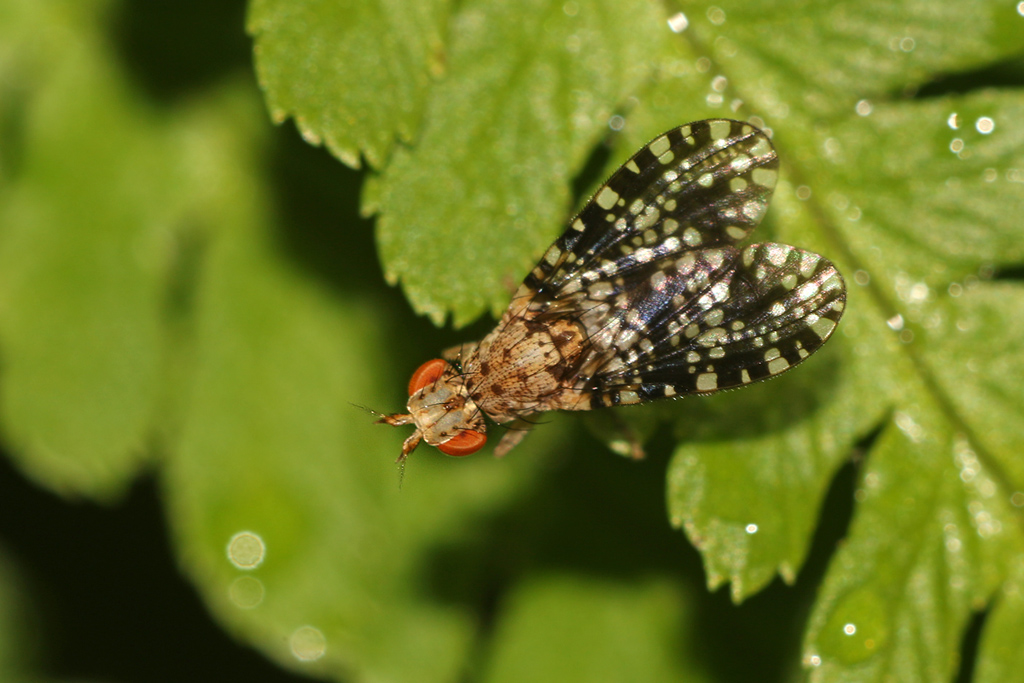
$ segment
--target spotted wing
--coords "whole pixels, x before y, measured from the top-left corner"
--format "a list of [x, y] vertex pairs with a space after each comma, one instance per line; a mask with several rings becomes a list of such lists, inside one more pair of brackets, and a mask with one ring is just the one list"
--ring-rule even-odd
[[778, 158], [767, 136], [749, 123], [723, 119], [699, 121], [673, 129], [650, 142], [615, 172], [596, 193], [524, 281], [516, 300], [530, 299], [530, 309], [538, 312], [557, 300], [564, 304], [587, 297], [587, 291], [596, 285], [600, 291], [615, 285], [616, 279], [639, 270], [648, 270], [652, 262], [672, 259], [692, 251], [736, 244], [755, 228], [766, 211], [778, 174]]
[[630, 302], [622, 314], [602, 314], [599, 307], [592, 307], [582, 317], [593, 331], [591, 366], [580, 375], [581, 408], [635, 403], [679, 395], [711, 392], [741, 386], [782, 373], [806, 359], [830, 337], [845, 308], [845, 284], [835, 267], [822, 256], [786, 245], [768, 243], [691, 252], [683, 258], [648, 273], [646, 279], [634, 278], [624, 286]]
[[598, 191], [525, 280], [512, 306], [534, 320], [569, 317], [581, 323], [587, 337], [587, 351], [572, 370], [578, 397], [562, 407], [578, 409], [639, 402], [676, 395], [713, 392], [773, 376], [799, 363], [824, 343], [838, 322], [845, 303], [845, 283], [830, 262], [815, 254], [777, 243], [736, 247], [757, 225], [766, 211], [778, 174], [778, 157], [765, 134], [750, 124], [728, 120], [709, 120], [688, 124], [656, 138], [625, 163]]

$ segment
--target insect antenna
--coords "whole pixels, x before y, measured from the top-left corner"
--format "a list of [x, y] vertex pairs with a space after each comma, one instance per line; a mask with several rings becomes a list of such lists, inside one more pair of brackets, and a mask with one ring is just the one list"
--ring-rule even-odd
[[386, 417], [386, 414], [380, 412], [365, 406], [348, 401], [349, 405], [362, 410], [380, 418]]

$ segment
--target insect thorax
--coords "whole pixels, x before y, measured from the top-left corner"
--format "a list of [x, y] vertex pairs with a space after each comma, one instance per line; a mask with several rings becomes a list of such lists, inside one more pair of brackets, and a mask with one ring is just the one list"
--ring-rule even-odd
[[566, 318], [545, 319], [542, 315], [510, 310], [499, 324], [462, 363], [471, 397], [494, 422], [505, 423], [535, 412], [562, 409], [572, 409], [580, 402], [581, 396], [577, 383], [578, 368], [585, 348], [585, 333], [578, 323]]

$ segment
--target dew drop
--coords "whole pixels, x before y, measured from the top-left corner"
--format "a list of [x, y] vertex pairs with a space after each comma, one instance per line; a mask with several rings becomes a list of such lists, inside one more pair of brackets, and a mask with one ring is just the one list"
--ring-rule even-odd
[[325, 654], [326, 648], [326, 639], [320, 630], [311, 626], [302, 626], [293, 633], [289, 640], [289, 645], [294, 656], [301, 661], [314, 661], [321, 658]]
[[686, 30], [688, 26], [688, 20], [684, 13], [678, 12], [668, 19], [669, 28], [675, 33], [680, 33]]
[[253, 532], [243, 531], [232, 536], [227, 546], [227, 555], [230, 562], [238, 569], [249, 570], [256, 568], [262, 563], [265, 557], [266, 547], [261, 537]]
[[726, 19], [726, 12], [721, 8], [716, 6], [712, 6], [707, 9], [707, 18], [713, 25], [719, 26], [725, 23]]
[[886, 626], [886, 616], [885, 601], [874, 591], [867, 588], [861, 588], [848, 594], [835, 605], [832, 612], [827, 619], [819, 637], [821, 659], [826, 661], [833, 658], [846, 664], [853, 664], [865, 661], [874, 655], [888, 641], [888, 630]]
[[925, 283], [920, 282], [914, 284], [911, 286], [908, 294], [907, 301], [912, 304], [919, 304], [928, 299], [929, 289]]
[[264, 585], [261, 581], [251, 576], [243, 576], [234, 580], [230, 585], [228, 591], [228, 595], [231, 602], [236, 606], [242, 609], [253, 609], [262, 603], [265, 593]]
[[925, 429], [918, 423], [914, 419], [910, 414], [902, 411], [897, 411], [893, 417], [894, 422], [897, 426], [908, 438], [915, 443], [921, 442], [925, 435]]

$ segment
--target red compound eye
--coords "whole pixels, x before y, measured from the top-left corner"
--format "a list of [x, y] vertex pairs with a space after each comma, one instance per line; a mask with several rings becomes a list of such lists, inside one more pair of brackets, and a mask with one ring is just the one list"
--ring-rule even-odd
[[458, 433], [451, 439], [437, 446], [442, 453], [452, 456], [458, 457], [470, 455], [481, 449], [485, 444], [487, 439], [486, 434], [472, 430], [465, 430]]
[[445, 370], [448, 364], [444, 359], [433, 359], [422, 364], [413, 374], [409, 383], [408, 392], [410, 396], [427, 386], [431, 385], [441, 377]]

